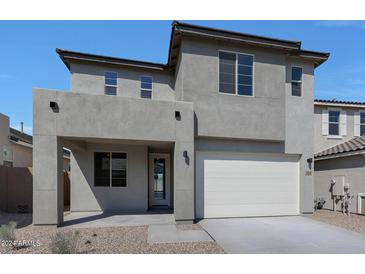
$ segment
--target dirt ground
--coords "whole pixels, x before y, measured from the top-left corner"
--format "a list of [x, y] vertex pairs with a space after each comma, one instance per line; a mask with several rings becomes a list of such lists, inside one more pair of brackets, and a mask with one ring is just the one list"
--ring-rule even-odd
[[362, 215], [352, 214], [349, 216], [343, 214], [339, 212], [335, 212], [328, 210], [323, 209], [317, 211], [313, 214], [312, 218], [323, 222], [341, 227], [347, 229], [361, 233], [365, 234], [365, 215]]
[[[51, 253], [49, 246], [50, 238], [57, 233], [63, 233], [77, 230], [80, 234], [77, 247], [77, 253], [95, 253], [99, 254], [104, 253], [130, 254], [145, 253], [153, 253], [158, 254], [175, 253], [180, 254], [185, 253], [190, 254], [211, 254], [224, 253], [223, 249], [215, 242], [190, 243], [168, 244], [147, 244], [148, 226], [134, 226], [101, 228], [82, 228], [78, 229], [62, 228], [57, 228], [54, 226], [33, 226], [31, 223], [31, 214], [5, 214], [0, 212], [0, 224], [8, 223], [12, 219], [18, 223], [18, 227], [16, 230], [16, 241], [27, 241], [31, 245], [21, 248], [6, 248], [0, 244], [0, 253], [29, 253], [33, 254], [44, 253]], [[202, 229], [198, 224], [192, 225], [178, 225], [178, 229]]]

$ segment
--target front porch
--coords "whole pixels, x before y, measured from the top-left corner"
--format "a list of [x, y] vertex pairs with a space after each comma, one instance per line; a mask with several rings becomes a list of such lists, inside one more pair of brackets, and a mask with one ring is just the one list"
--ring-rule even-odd
[[113, 212], [125, 213], [136, 212], [145, 212], [152, 209], [172, 210], [174, 206], [173, 200], [174, 192], [173, 164], [170, 159], [174, 159], [174, 143], [168, 142], [126, 141], [91, 139], [83, 140], [84, 145], [82, 150], [72, 144], [81, 140], [63, 140], [71, 149], [71, 197], [70, 212], [102, 212], [106, 213]]
[[64, 220], [62, 172], [62, 148], [66, 147], [71, 150], [71, 191], [70, 212], [101, 212], [106, 213], [118, 211], [131, 212], [145, 212], [152, 208], [171, 209], [177, 221], [190, 221], [195, 218], [194, 203], [194, 117], [192, 103], [178, 102], [156, 101], [99, 95], [80, 94], [43, 90], [35, 90], [33, 94], [34, 124], [34, 184], [33, 193], [34, 207], [33, 224], [44, 224], [61, 225]]

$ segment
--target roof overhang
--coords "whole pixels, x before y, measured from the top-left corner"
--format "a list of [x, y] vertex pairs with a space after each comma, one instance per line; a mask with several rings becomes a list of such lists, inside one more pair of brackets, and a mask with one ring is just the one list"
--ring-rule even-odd
[[365, 150], [360, 150], [356, 151], [345, 152], [334, 154], [324, 156], [314, 157], [314, 160], [317, 161], [325, 160], [334, 159], [345, 157], [360, 155], [363, 155], [361, 156], [365, 157]]
[[328, 59], [330, 55], [329, 53], [318, 52], [314, 51], [302, 50], [300, 41], [292, 41], [267, 37], [235, 32], [214, 28], [200, 26], [174, 21], [172, 24], [172, 28], [170, 42], [168, 61], [168, 65], [170, 69], [174, 69], [177, 61], [181, 43], [181, 37], [185, 36], [188, 37], [197, 37], [225, 41], [242, 44], [276, 49], [285, 51], [290, 56], [308, 59], [314, 63], [315, 67], [317, 67]]
[[321, 106], [340, 107], [349, 107], [360, 108], [364, 108], [365, 110], [365, 103], [363, 102], [352, 102], [340, 101], [322, 100], [315, 100], [314, 103], [314, 105]]
[[8, 140], [12, 143], [26, 147], [31, 148], [33, 147], [33, 145], [26, 142], [20, 140], [16, 140], [8, 138], [10, 139]]
[[263, 47], [281, 50], [285, 52], [289, 56], [302, 58], [314, 63], [314, 66], [317, 67], [328, 59], [330, 54], [321, 52], [302, 50], [300, 41], [292, 41], [236, 32], [226, 30], [195, 25], [173, 21], [172, 26], [168, 56], [168, 60], [167, 64], [154, 63], [150, 62], [120, 58], [98, 55], [60, 49], [56, 49], [56, 51], [69, 70], [71, 61], [90, 62], [111, 65], [118, 65], [163, 71], [164, 70], [174, 70], [176, 66], [181, 46], [181, 41], [183, 36], [188, 37], [198, 37], [206, 39], [210, 39], [247, 45], [258, 47]]
[[103, 64], [114, 65], [121, 65], [140, 68], [158, 70], [162, 71], [168, 69], [168, 66], [163, 64], [134, 60], [121, 58], [111, 57], [80, 52], [65, 50], [57, 48], [56, 51], [59, 55], [64, 64], [70, 69], [70, 61], [81, 61], [97, 63]]

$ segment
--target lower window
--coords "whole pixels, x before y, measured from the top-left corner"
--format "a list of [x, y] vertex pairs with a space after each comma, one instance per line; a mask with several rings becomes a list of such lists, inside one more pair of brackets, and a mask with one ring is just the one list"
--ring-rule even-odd
[[127, 154], [118, 152], [94, 152], [94, 186], [115, 187], [127, 187]]

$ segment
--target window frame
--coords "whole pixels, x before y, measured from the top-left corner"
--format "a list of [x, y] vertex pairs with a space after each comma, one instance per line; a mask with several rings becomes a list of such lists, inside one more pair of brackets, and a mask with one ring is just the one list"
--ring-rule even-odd
[[[128, 188], [128, 176], [129, 172], [128, 165], [128, 153], [125, 151], [119, 151], [101, 150], [94, 150], [93, 153], [93, 177], [93, 187], [98, 188], [104, 187], [105, 188], [120, 188], [124, 189]], [[95, 186], [95, 153], [110, 153], [110, 164], [109, 173], [110, 171], [109, 180], [109, 186]], [[112, 158], [112, 153], [122, 153], [126, 154], [126, 186], [113, 186], [112, 183], [112, 166], [111, 162]]]
[[[153, 98], [153, 76], [149, 75], [141, 75], [140, 78], [140, 97], [141, 99], [145, 99], [152, 100]], [[142, 90], [146, 91], [150, 91], [147, 89], [142, 88], [142, 77], [146, 77], [151, 78], [151, 91], [150, 89], [151, 94], [151, 98], [143, 98], [141, 95]]]
[[[328, 139], [342, 139], [341, 130], [341, 110], [343, 109], [335, 108], [329, 108], [328, 111]], [[330, 134], [330, 124], [334, 124], [334, 122], [330, 122], [330, 112], [337, 112], [339, 113], [338, 122], [338, 135], [336, 135]]]
[[[255, 97], [255, 55], [251, 53], [242, 52], [238, 51], [232, 51], [219, 49], [217, 57], [218, 57], [218, 64], [217, 68], [218, 68], [217, 72], [218, 78], [218, 94], [237, 96], [249, 97], [250, 98]], [[220, 76], [220, 61], [219, 57], [220, 53], [227, 53], [234, 54], [236, 55], [235, 68], [235, 92], [234, 94], [221, 92], [219, 87], [220, 85], [220, 80], [219, 82]], [[238, 94], [238, 54], [252, 56], [253, 60], [252, 67], [252, 95], [250, 95]]]
[[365, 137], [365, 133], [364, 135], [361, 135], [361, 126], [364, 126], [365, 128], [365, 122], [363, 123], [361, 123], [361, 115], [365, 115], [365, 111], [359, 111], [359, 128], [360, 126], [359, 131], [360, 138], [361, 137]]
[[[291, 97], [303, 98], [303, 87], [304, 86], [303, 81], [303, 67], [297, 65], [293, 65], [291, 66], [290, 77], [291, 77], [290, 86], [291, 89], [290, 90]], [[301, 88], [300, 92], [300, 96], [294, 95], [293, 96], [292, 87], [293, 82], [296, 83], [300, 83]], [[301, 69], [301, 79], [300, 81], [294, 80], [293, 79], [293, 68], [297, 68]]]
[[[118, 86], [119, 80], [118, 82], [119, 75], [117, 71], [105, 70], [104, 73], [104, 95], [113, 96], [118, 96]], [[117, 81], [116, 85], [112, 85], [106, 84], [106, 76], [105, 74], [107, 73], [115, 73], [116, 75], [116, 81]], [[114, 95], [110, 95], [105, 93], [105, 87], [115, 87], [116, 89], [116, 94]]]

